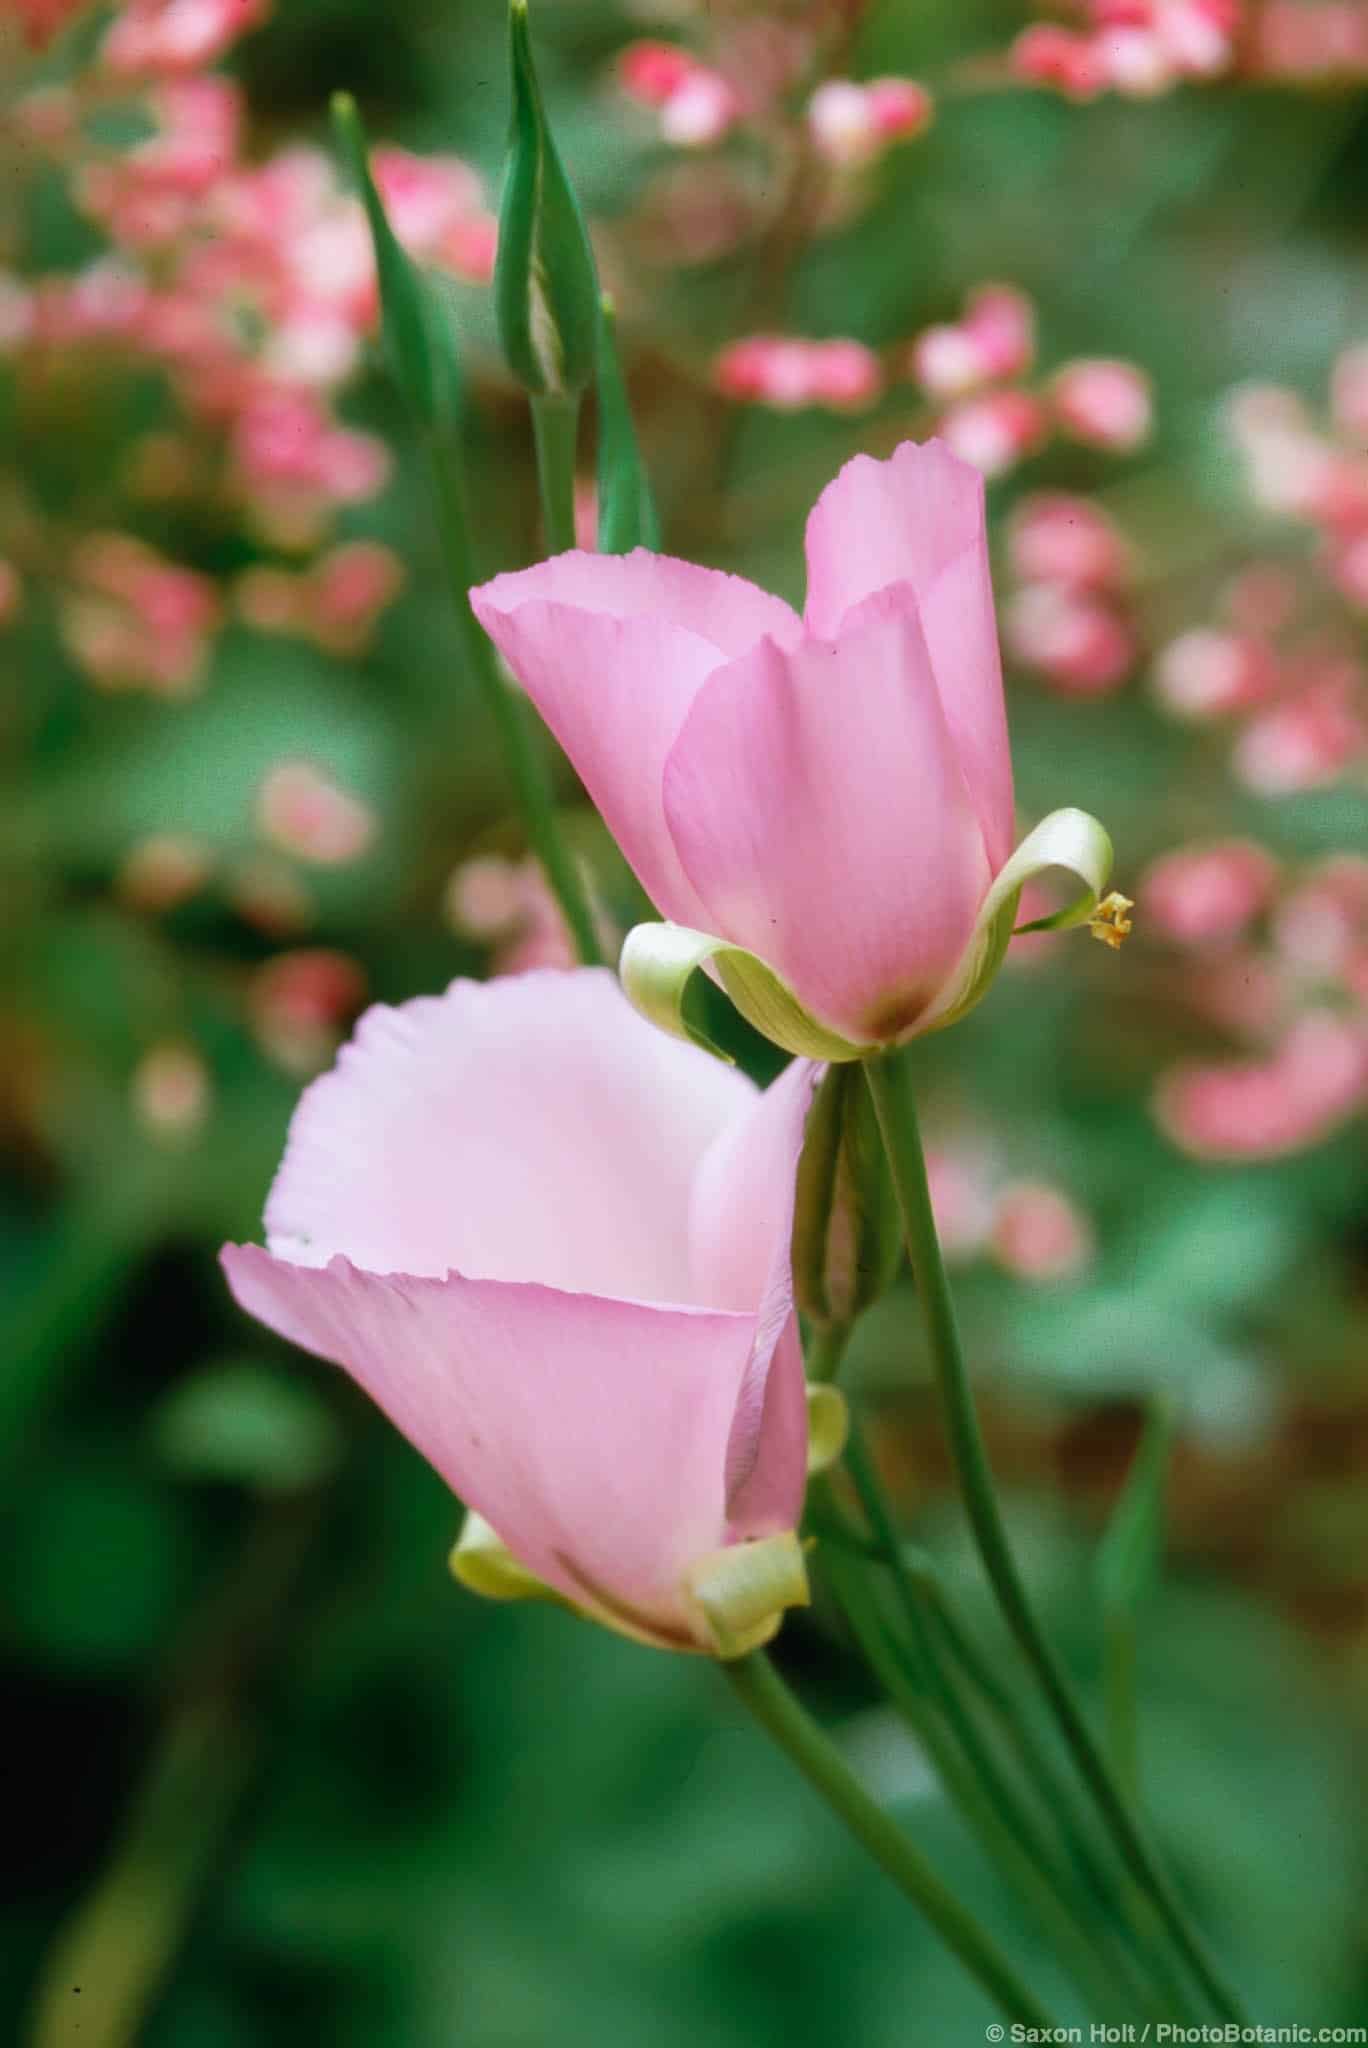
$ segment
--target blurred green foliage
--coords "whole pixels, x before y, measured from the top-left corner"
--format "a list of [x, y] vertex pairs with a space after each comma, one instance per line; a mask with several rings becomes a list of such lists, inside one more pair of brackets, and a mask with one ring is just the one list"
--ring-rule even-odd
[[[233, 1312], [213, 1260], [224, 1236], [252, 1237], [296, 1089], [245, 1026], [239, 986], [271, 947], [214, 888], [159, 919], [115, 907], [110, 878], [146, 834], [193, 832], [226, 867], [252, 852], [252, 791], [281, 755], [313, 757], [374, 808], [380, 829], [360, 860], [310, 873], [316, 941], [356, 958], [375, 998], [399, 1000], [482, 964], [440, 915], [446, 877], [474, 851], [518, 848], [490, 735], [459, 661], [419, 459], [397, 398], [377, 373], [348, 406], [397, 450], [396, 481], [343, 525], [397, 548], [410, 579], [369, 652], [353, 661], [230, 626], [202, 696], [178, 706], [90, 691], [65, 650], [41, 584], [7, 635], [0, 877], [7, 903], [0, 1110], [14, 1141], [0, 1188], [0, 1425], [7, 1574], [2, 1646], [12, 1777], [0, 2005], [56, 2041], [494, 2048], [952, 2044], [980, 2039], [979, 2000], [736, 1712], [711, 1669], [629, 1647], [559, 1615], [484, 1608], [453, 1589], [443, 1566], [457, 1511], [434, 1478], [334, 1374], [290, 1354]], [[1077, 1283], [1034, 1290], [984, 1264], [963, 1278], [963, 1316], [1044, 1609], [1085, 1685], [1102, 1684], [1088, 1554], [1153, 1389], [1183, 1400], [1170, 1510], [1177, 1559], [1138, 1619], [1141, 1767], [1157, 1830], [1263, 2021], [1361, 2018], [1368, 1992], [1362, 1737], [1368, 1717], [1368, 1223], [1360, 1142], [1350, 1133], [1283, 1163], [1225, 1170], [1181, 1160], [1155, 1128], [1145, 1098], [1181, 1033], [1140, 967], [1081, 944], [998, 992], [923, 1059], [933, 1111], [990, 1128], [1013, 1169], [1064, 1181], [1094, 1219], [1099, 1255]], [[1024, 481], [1100, 491], [1164, 564], [1156, 615], [1184, 624], [1227, 568], [1242, 513], [1212, 422], [1219, 393], [1241, 376], [1276, 376], [1316, 393], [1333, 350], [1368, 330], [1368, 116], [1359, 97], [1211, 91], [1121, 108], [997, 90], [947, 99], [929, 139], [888, 159], [871, 209], [798, 256], [783, 323], [883, 343], [956, 311], [967, 285], [1003, 275], [1037, 297], [1045, 362], [1084, 352], [1131, 354], [1156, 377], [1160, 440], [1120, 474], [1084, 454], [1044, 456]], [[754, 303], [755, 251], [699, 268], [632, 268], [623, 218], [660, 149], [608, 94], [604, 66], [635, 26], [604, 0], [547, 0], [536, 20], [541, 66], [563, 151], [604, 244], [667, 543], [800, 597], [802, 516], [817, 488], [856, 445], [885, 449], [907, 428], [905, 393], [866, 419], [719, 413], [697, 374]], [[494, 0], [290, 0], [236, 55], [263, 141], [323, 134], [327, 92], [354, 91], [375, 136], [463, 153], [496, 177], [506, 122], [503, 13]], [[1108, 821], [1125, 874], [1194, 833], [1251, 829], [1289, 855], [1363, 842], [1362, 790], [1259, 803], [1137, 695], [1064, 702], [1018, 680], [1011, 710], [1023, 810], [1077, 802]], [[821, 1609], [786, 1628], [780, 1656], [1046, 1995], [1069, 1999]], [[861, 1326], [853, 1360], [909, 1511], [1005, 1664], [944, 1480], [905, 1286]], [[489, 304], [459, 295], [475, 395], [467, 432], [482, 571], [529, 559], [537, 540], [526, 413], [495, 369]], [[61, 393], [41, 419], [9, 417], [0, 374], [0, 421], [31, 491], [65, 516], [98, 517], [129, 422], [164, 403], [153, 383]], [[1015, 7], [881, 2], [856, 35], [854, 68], [930, 77], [1020, 25]], [[168, 1035], [199, 1046], [213, 1082], [205, 1122], [182, 1142], [151, 1132], [129, 1105], [138, 1059]], [[54, 181], [38, 182], [22, 230], [27, 269], [72, 267], [92, 246]], [[241, 567], [241, 537], [195, 526], [173, 534], [179, 557], [216, 576]], [[624, 923], [636, 899], [591, 819], [571, 826]]]

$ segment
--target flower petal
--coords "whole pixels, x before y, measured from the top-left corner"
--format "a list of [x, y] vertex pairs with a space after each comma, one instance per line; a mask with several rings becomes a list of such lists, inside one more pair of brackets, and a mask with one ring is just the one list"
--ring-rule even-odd
[[910, 590], [904, 585], [869, 600], [846, 620], [838, 643], [808, 639], [788, 652], [771, 641], [717, 672], [700, 690], [665, 767], [665, 814], [684, 869], [706, 908], [704, 927], [756, 953], [781, 975], [818, 1022], [856, 1044], [886, 1043], [910, 1026], [964, 946], [990, 877], [983, 841], [941, 706]]
[[801, 635], [801, 625], [788, 606], [739, 578], [640, 550], [621, 557], [566, 553], [526, 571], [503, 575], [470, 592], [476, 614], [554, 733], [649, 896], [663, 911], [685, 923], [697, 923], [701, 907], [683, 875], [664, 823], [660, 792], [664, 759], [699, 688], [723, 659], [748, 651], [767, 633], [789, 643]]
[[753, 1538], [795, 1526], [801, 1511], [808, 1451], [805, 1379], [793, 1304], [791, 1245], [796, 1177], [806, 1121], [820, 1069], [811, 1061], [797, 1060], [742, 1114], [721, 1130], [696, 1172], [690, 1208], [690, 1240], [697, 1294], [713, 1304], [756, 1315], [754, 1350], [739, 1395], [727, 1452], [727, 1499], [733, 1534]]
[[521, 1565], [576, 1605], [605, 1603], [654, 1632], [686, 1634], [691, 1620], [682, 1585], [691, 1563], [729, 1541], [725, 1480], [727, 1444], [756, 1337], [754, 1316], [658, 1308], [505, 1281], [367, 1274], [339, 1256], [323, 1268], [294, 1265], [254, 1246], [229, 1246], [222, 1256], [229, 1283], [241, 1307], [290, 1340], [345, 1367], [467, 1505], [483, 1516]]
[[981, 473], [934, 440], [924, 445], [904, 442], [886, 462], [860, 454], [847, 463], [818, 499], [808, 520], [806, 542], [809, 579], [806, 624], [820, 638], [836, 638], [849, 610], [888, 585], [910, 583], [915, 591], [932, 667], [994, 870], [1008, 857], [1013, 836], [1013, 785], [984, 516]]
[[524, 1280], [638, 1300], [724, 1305], [696, 1293], [686, 1234], [694, 1175], [712, 1141], [759, 1097], [751, 1082], [696, 1049], [669, 1039], [639, 1020], [608, 970], [539, 971], [485, 985], [456, 981], [444, 995], [369, 1010], [333, 1070], [305, 1090], [266, 1210], [270, 1249], [301, 1264], [322, 1265], [339, 1251], [369, 1271]]

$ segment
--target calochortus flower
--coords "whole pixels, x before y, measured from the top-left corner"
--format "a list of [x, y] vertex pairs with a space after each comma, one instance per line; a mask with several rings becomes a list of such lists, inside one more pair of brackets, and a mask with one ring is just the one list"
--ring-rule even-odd
[[789, 1272], [793, 1185], [815, 1070], [798, 1061], [764, 1094], [734, 1070], [657, 1032], [635, 1014], [606, 970], [543, 971], [368, 1011], [334, 1068], [304, 1093], [266, 1210], [267, 1247], [228, 1246], [222, 1260], [237, 1301], [279, 1334], [346, 1368], [472, 1510], [452, 1567], [467, 1584], [500, 1597], [547, 1593], [628, 1635], [666, 1647], [735, 1656], [772, 1636], [784, 1608], [808, 1598], [798, 1536], [808, 1452], [807, 1405]]
[[856, 456], [821, 495], [807, 523], [808, 598], [804, 617], [744, 580], [639, 549], [618, 559], [570, 552], [472, 591], [474, 609], [560, 741], [654, 903], [670, 922], [630, 933], [620, 967], [631, 999], [665, 1029], [701, 1038], [693, 1008], [695, 971], [706, 966], [755, 1025], [790, 1051], [849, 1060], [948, 1023], [977, 1001], [1003, 958], [1023, 883], [1049, 868], [1071, 871], [1084, 893], [1047, 923], [1081, 923], [1093, 912], [1110, 868], [1111, 846], [1099, 824], [1074, 809], [1053, 813], [1013, 852], [1013, 789], [979, 475], [940, 444], [903, 444], [887, 462]]

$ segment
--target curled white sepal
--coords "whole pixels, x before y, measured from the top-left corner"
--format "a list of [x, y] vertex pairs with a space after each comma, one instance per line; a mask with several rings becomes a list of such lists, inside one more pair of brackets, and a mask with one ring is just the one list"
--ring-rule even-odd
[[742, 1015], [771, 1042], [792, 1053], [819, 1060], [846, 1061], [863, 1058], [874, 1048], [850, 1043], [822, 1025], [809, 1014], [785, 982], [754, 953], [716, 937], [672, 923], [646, 923], [629, 932], [620, 956], [619, 973], [624, 991], [636, 1009], [655, 1025], [724, 1059], [728, 1056], [709, 1038], [701, 1022], [695, 976], [708, 967]]
[[560, 1602], [561, 1596], [516, 1559], [487, 1521], [472, 1510], [468, 1510], [458, 1540], [449, 1554], [448, 1563], [453, 1576], [469, 1590], [483, 1597], [499, 1600], [541, 1599]]
[[801, 1541], [795, 1532], [791, 1531], [728, 1546], [700, 1557], [687, 1571], [684, 1590], [698, 1644], [722, 1660], [737, 1658], [769, 1641], [777, 1631], [787, 1607], [809, 1604], [810, 1594]]
[[1106, 830], [1093, 816], [1071, 807], [1051, 813], [1026, 836], [1000, 871], [985, 898], [969, 940], [957, 964], [910, 1036], [941, 1029], [959, 1019], [982, 998], [998, 971], [1014, 931], [1020, 895], [1027, 883], [1055, 869], [1073, 875], [1082, 886], [1080, 893], [1061, 910], [1019, 928], [1024, 931], [1060, 930], [1087, 922], [1096, 910], [1111, 872], [1114, 848]]

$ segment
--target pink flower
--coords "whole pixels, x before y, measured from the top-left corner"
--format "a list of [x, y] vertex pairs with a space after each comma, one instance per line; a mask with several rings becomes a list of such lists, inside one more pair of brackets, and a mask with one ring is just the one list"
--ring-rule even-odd
[[822, 494], [807, 523], [808, 594], [805, 618], [744, 580], [640, 550], [621, 558], [570, 553], [473, 590], [474, 609], [564, 747], [651, 898], [667, 918], [750, 950], [786, 981], [810, 1015], [851, 1043], [880, 1044], [916, 1030], [966, 949], [990, 886], [1013, 846], [1012, 781], [985, 534], [982, 481], [935, 441], [902, 445], [886, 463], [858, 455]]
[[1155, 861], [1143, 879], [1139, 893], [1145, 927], [1187, 946], [1225, 945], [1238, 938], [1253, 918], [1265, 908], [1276, 877], [1276, 863], [1264, 849], [1252, 841], [1231, 840], [1203, 846], [1183, 846]]
[[1275, 1157], [1319, 1143], [1368, 1099], [1368, 1036], [1361, 1025], [1322, 1010], [1303, 1015], [1271, 1058], [1220, 1064], [1185, 1063], [1163, 1077], [1155, 1102], [1159, 1121], [1175, 1144], [1197, 1157], [1236, 1159]]
[[1039, 447], [1047, 433], [1047, 418], [1040, 400], [1021, 390], [990, 391], [964, 400], [950, 409], [941, 419], [940, 434], [949, 449], [991, 479], [1003, 474]]
[[794, 1532], [803, 1504], [807, 1446], [805, 1390], [791, 1295], [792, 1188], [815, 1070], [798, 1061], [763, 1095], [735, 1070], [662, 1035], [636, 1016], [607, 972], [588, 970], [451, 986], [445, 995], [369, 1010], [335, 1068], [304, 1093], [266, 1209], [268, 1248], [228, 1246], [222, 1260], [237, 1301], [280, 1334], [345, 1367], [511, 1553], [511, 1560], [573, 1606], [656, 1645], [726, 1652], [710, 1622], [706, 1586], [720, 1566], [745, 1566], [759, 1539], [779, 1540], [798, 1578], [753, 1619], [752, 1642], [774, 1632], [780, 1607], [806, 1597]]
[[1059, 582], [1023, 585], [1012, 597], [1005, 619], [1005, 640], [1012, 656], [1038, 671], [1061, 693], [1077, 696], [1105, 696], [1122, 685], [1134, 664], [1137, 650], [1133, 630], [1107, 600]]
[[305, 758], [278, 762], [263, 778], [256, 799], [257, 824], [264, 837], [295, 857], [323, 866], [344, 865], [359, 858], [371, 843], [376, 827], [375, 815], [363, 801], [340, 786], [323, 769]]
[[829, 79], [816, 88], [808, 105], [808, 121], [815, 149], [830, 162], [844, 166], [857, 166], [871, 162], [889, 145], [924, 132], [932, 117], [933, 103], [926, 89], [912, 80], [882, 77], [863, 85], [847, 79]]
[[1088, 1262], [1093, 1250], [1092, 1232], [1086, 1218], [1063, 1192], [1048, 1183], [1022, 1180], [1002, 1189], [992, 1227], [992, 1249], [999, 1263], [1022, 1280], [1043, 1284], [1074, 1275]]
[[1111, 590], [1126, 582], [1131, 564], [1126, 543], [1106, 513], [1090, 499], [1063, 493], [1039, 493], [1022, 500], [1013, 511], [1008, 538], [1011, 564], [1016, 574], [1027, 582], [1057, 583], [1073, 589]]
[[1031, 367], [1035, 349], [1034, 309], [1029, 299], [1010, 285], [984, 285], [968, 297], [964, 315], [958, 323], [936, 325], [924, 331], [912, 345], [909, 369], [928, 394], [938, 398], [959, 398], [988, 383], [1022, 375]]
[[1196, 627], [1178, 636], [1160, 653], [1155, 670], [1155, 689], [1164, 705], [1179, 718], [1201, 721], [1264, 703], [1278, 685], [1277, 666], [1272, 650], [1256, 636]]
[[779, 410], [796, 410], [819, 405], [835, 410], [859, 410], [874, 402], [882, 390], [883, 378], [878, 357], [862, 343], [846, 338], [820, 342], [794, 337], [755, 334], [731, 344], [718, 358], [713, 373], [718, 389], [731, 398], [763, 403]]
[[1152, 425], [1152, 403], [1149, 382], [1143, 371], [1128, 362], [1097, 359], [1076, 361], [1059, 369], [1052, 382], [1054, 410], [1061, 429], [1075, 439], [1119, 454], [1133, 451], [1148, 438]]

